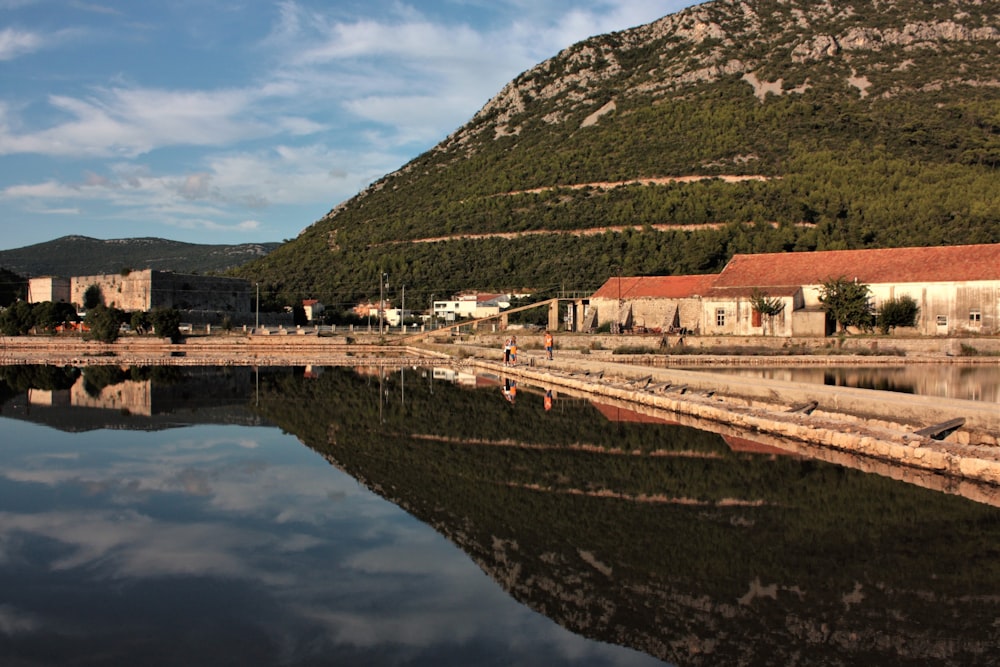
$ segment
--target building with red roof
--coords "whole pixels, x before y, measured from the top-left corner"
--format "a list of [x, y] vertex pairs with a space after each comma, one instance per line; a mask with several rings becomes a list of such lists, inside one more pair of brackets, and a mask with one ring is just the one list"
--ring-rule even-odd
[[325, 311], [325, 306], [316, 299], [303, 299], [302, 304], [306, 320], [312, 322], [318, 320], [320, 315]]
[[[719, 275], [703, 276], [649, 277], [611, 277], [591, 298], [592, 317], [596, 326], [608, 322], [626, 328], [644, 327], [662, 331], [677, 327], [712, 335], [829, 335], [834, 329], [819, 299], [822, 285], [830, 280], [844, 279], [868, 285], [873, 310], [888, 300], [911, 297], [920, 308], [916, 330], [925, 335], [942, 335], [966, 332], [989, 334], [1000, 333], [1000, 244], [980, 244], [976, 245], [735, 255]], [[753, 308], [752, 295], [764, 295], [781, 303], [781, 312], [772, 317], [763, 316]]]
[[678, 331], [684, 329], [695, 330], [699, 325], [701, 314], [701, 297], [707, 293], [719, 275], [630, 277], [612, 277], [590, 297], [590, 325], [594, 328], [610, 322], [613, 329], [661, 332]]

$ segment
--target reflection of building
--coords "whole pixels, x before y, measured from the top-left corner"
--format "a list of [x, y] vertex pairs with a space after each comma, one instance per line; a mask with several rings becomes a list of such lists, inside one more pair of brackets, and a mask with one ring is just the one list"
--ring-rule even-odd
[[64, 390], [52, 390], [44, 389], [30, 388], [27, 391], [28, 403], [34, 406], [59, 407], [67, 407], [71, 405], [70, 391]]
[[56, 407], [75, 407], [112, 410], [133, 415], [152, 416], [151, 384], [149, 380], [138, 381], [126, 380], [101, 388], [95, 396], [92, 389], [88, 390], [85, 384], [85, 379], [82, 375], [69, 390], [48, 390], [30, 389], [27, 394], [30, 405]]
[[219, 311], [229, 313], [249, 313], [252, 309], [251, 287], [247, 280], [233, 278], [184, 274], [147, 269], [123, 273], [66, 278], [46, 277], [29, 279], [29, 300], [34, 303], [47, 301], [72, 303], [83, 307], [87, 291], [95, 287], [100, 291], [100, 300], [104, 305], [127, 311], [149, 311], [159, 307], [190, 311]]
[[479, 376], [473, 373], [447, 367], [435, 367], [431, 369], [433, 379], [437, 381], [442, 381], [465, 386], [477, 386]]
[[288, 375], [290, 368], [228, 367], [160, 367], [156, 368], [120, 367], [104, 369], [87, 367], [78, 375], [73, 373], [67, 375], [73, 384], [58, 382], [66, 389], [29, 389], [20, 410], [14, 405], [5, 414], [65, 430], [126, 429], [140, 430], [170, 428], [192, 424], [260, 424], [263, 419], [249, 408], [260, 385], [260, 376]]

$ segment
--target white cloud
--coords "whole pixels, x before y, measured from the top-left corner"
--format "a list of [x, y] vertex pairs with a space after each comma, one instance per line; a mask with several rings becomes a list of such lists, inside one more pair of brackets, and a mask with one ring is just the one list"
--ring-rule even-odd
[[254, 98], [248, 91], [222, 90], [209, 92], [115, 88], [95, 91], [88, 99], [76, 98], [65, 95], [49, 96], [49, 105], [70, 119], [40, 131], [11, 132], [5, 127], [0, 132], [0, 154], [33, 153], [46, 155], [91, 156], [107, 157], [116, 156], [134, 157], [161, 146], [176, 145], [219, 145], [244, 139], [265, 136], [273, 132], [268, 124], [246, 113]]
[[[239, 233], [269, 232], [280, 224], [299, 230], [313, 221], [282, 216], [277, 206], [316, 211], [317, 217], [455, 131], [514, 76], [582, 38], [652, 20], [688, 3], [638, 0], [591, 0], [566, 8], [530, 0], [497, 0], [474, 11], [427, 2], [380, 1], [363, 6], [316, 2], [314, 8], [289, 0], [278, 5], [273, 27], [263, 26], [261, 39], [246, 31], [227, 46], [240, 66], [203, 76], [191, 59], [206, 56], [187, 48], [185, 36], [233, 16], [209, 6], [178, 26], [154, 22], [138, 10], [101, 16], [101, 28], [91, 27], [92, 35], [120, 21], [149, 21], [172, 47], [169, 53], [144, 50], [155, 41], [145, 32], [140, 39], [124, 30], [114, 33], [138, 55], [115, 70], [99, 69], [73, 84], [73, 70], [44, 70], [42, 95], [28, 89], [0, 92], [0, 156], [8, 173], [0, 182], [0, 200], [19, 201], [36, 211], [80, 211], [80, 228], [137, 219], [184, 229]], [[86, 34], [81, 27], [47, 35], [9, 28], [0, 33], [0, 59], [44, 48], [50, 52], [73, 42], [54, 35]], [[6, 167], [28, 154], [47, 167], [28, 173]], [[75, 183], [64, 165], [71, 161], [85, 176]], [[99, 63], [102, 44], [87, 43]], [[0, 8], [19, 6], [18, 0], [0, 0]], [[76, 9], [101, 10], [104, 6], [80, 4]], [[188, 66], [182, 77], [170, 63]], [[177, 81], [198, 82], [179, 89]], [[43, 68], [41, 56], [29, 61]]]
[[7, 199], [45, 199], [78, 198], [81, 193], [80, 189], [53, 181], [46, 181], [41, 183], [33, 184], [8, 186], [0, 193], [0, 197]]
[[10, 28], [6, 28], [0, 31], [0, 61], [10, 60], [22, 55], [33, 52], [41, 48], [44, 43], [44, 39], [38, 33], [20, 31]]
[[49, 208], [39, 209], [37, 212], [41, 214], [52, 215], [78, 215], [81, 213], [81, 209], [77, 207], [70, 208]]

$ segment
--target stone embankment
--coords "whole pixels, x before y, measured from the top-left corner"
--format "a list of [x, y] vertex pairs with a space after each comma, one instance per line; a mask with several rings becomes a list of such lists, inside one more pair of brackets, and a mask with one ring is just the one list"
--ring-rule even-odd
[[349, 343], [345, 337], [290, 336], [234, 336], [193, 337], [176, 344], [167, 339], [127, 337], [110, 344], [76, 338], [42, 337], [0, 337], [0, 365], [52, 364], [81, 366], [119, 363], [133, 365], [212, 365], [227, 366], [240, 365], [263, 366], [298, 365], [366, 365], [404, 359], [414, 365], [438, 362], [445, 355], [409, 346], [389, 346], [378, 344]]
[[[900, 478], [920, 473], [941, 478], [936, 482], [924, 481], [925, 486], [952, 488], [961, 479], [998, 487], [994, 498], [1000, 506], [1000, 406], [972, 401], [925, 397], [881, 391], [811, 385], [671, 369], [640, 368], [633, 365], [591, 361], [553, 362], [534, 360], [533, 364], [507, 368], [494, 360], [471, 360], [480, 371], [512, 377], [546, 388], [620, 401], [634, 409], [670, 421], [691, 420], [703, 429], [709, 424], [725, 427], [724, 431], [800, 454], [808, 448], [860, 457], [890, 466]], [[915, 433], [918, 428], [961, 416], [967, 423], [941, 441]], [[796, 407], [815, 401], [816, 407], [808, 411], [795, 411]], [[993, 492], [976, 492], [993, 498]]]

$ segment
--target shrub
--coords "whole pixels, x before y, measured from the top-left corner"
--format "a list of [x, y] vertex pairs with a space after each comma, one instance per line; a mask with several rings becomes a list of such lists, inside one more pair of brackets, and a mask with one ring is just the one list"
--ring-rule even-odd
[[877, 312], [878, 327], [882, 334], [886, 334], [896, 327], [915, 327], [920, 309], [917, 303], [912, 297], [904, 295], [896, 299], [891, 299], [882, 303]]

